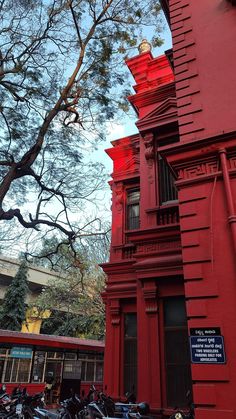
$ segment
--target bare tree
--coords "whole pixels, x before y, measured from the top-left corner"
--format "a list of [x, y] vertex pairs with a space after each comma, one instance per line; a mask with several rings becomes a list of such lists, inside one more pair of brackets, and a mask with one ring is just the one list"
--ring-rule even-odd
[[158, 1], [116, 0], [0, 0], [0, 92], [1, 96], [0, 115], [0, 220], [7, 221], [16, 220], [23, 228], [39, 231], [44, 235], [56, 229], [71, 243], [79, 236], [94, 231], [94, 220], [76, 223], [74, 214], [83, 211], [83, 205], [90, 200], [94, 192], [104, 187], [104, 166], [100, 163], [89, 163], [87, 154], [90, 146], [94, 146], [104, 137], [104, 124], [106, 120], [113, 119], [118, 110], [125, 108], [125, 77], [121, 64], [127, 51], [135, 46], [142, 28], [152, 26], [156, 34], [153, 41], [156, 45], [161, 42], [159, 38], [160, 28], [160, 7]]

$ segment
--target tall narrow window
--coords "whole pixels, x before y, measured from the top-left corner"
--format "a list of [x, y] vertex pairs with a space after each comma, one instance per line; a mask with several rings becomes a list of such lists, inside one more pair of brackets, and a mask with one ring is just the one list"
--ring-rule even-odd
[[137, 318], [136, 313], [126, 313], [124, 319], [125, 325], [124, 323], [125, 328], [124, 337], [124, 393], [128, 392], [132, 392], [136, 395], [137, 383]]
[[138, 229], [140, 225], [140, 193], [139, 189], [131, 189], [133, 190], [128, 190], [127, 195], [127, 207], [126, 224], [126, 228], [129, 230]]
[[165, 343], [166, 382], [167, 386], [167, 402], [168, 406], [175, 406], [182, 407], [187, 405], [186, 394], [189, 389], [191, 391], [192, 386], [191, 381], [190, 359], [187, 326], [187, 322], [184, 297], [179, 297], [177, 298], [169, 298], [164, 301], [164, 321]]
[[165, 161], [159, 155], [159, 188], [160, 204], [163, 204], [170, 201], [177, 200], [178, 196], [176, 187], [174, 183], [175, 180], [173, 175], [171, 172], [169, 167]]

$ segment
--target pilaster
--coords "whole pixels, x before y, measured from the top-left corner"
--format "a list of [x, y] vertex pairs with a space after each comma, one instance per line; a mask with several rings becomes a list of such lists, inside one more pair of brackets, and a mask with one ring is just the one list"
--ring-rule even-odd
[[161, 372], [159, 338], [160, 333], [159, 331], [158, 308], [157, 285], [155, 280], [145, 280], [144, 282], [139, 281], [137, 293], [137, 304], [138, 326], [138, 372], [138, 397], [149, 402], [153, 409], [161, 409], [161, 380], [160, 376]]

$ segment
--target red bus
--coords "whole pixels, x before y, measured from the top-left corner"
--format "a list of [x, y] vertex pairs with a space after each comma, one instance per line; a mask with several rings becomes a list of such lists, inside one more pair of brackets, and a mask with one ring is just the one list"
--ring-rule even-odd
[[25, 387], [30, 395], [44, 390], [49, 376], [52, 383], [52, 387], [51, 402], [56, 404], [65, 398], [69, 397], [68, 393], [71, 387], [78, 393], [84, 392], [87, 393], [91, 384], [95, 385], [97, 389], [101, 389], [103, 381], [103, 369], [104, 341], [99, 341], [60, 336], [38, 334], [24, 333], [0, 329], [0, 382], [6, 384], [8, 394], [19, 384]]

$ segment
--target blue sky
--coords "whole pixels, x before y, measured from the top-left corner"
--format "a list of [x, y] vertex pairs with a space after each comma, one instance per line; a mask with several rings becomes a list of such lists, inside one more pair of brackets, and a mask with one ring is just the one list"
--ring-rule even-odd
[[[105, 152], [104, 149], [112, 147], [110, 143], [111, 141], [136, 133], [137, 129], [135, 125], [136, 119], [134, 114], [133, 120], [132, 118], [127, 119], [123, 121], [119, 124], [117, 122], [109, 123], [107, 127], [108, 131], [108, 135], [106, 141], [100, 145], [99, 149], [94, 154], [93, 158], [96, 160], [100, 160], [106, 167], [110, 174], [112, 171], [112, 162]], [[156, 48], [153, 52], [154, 57], [164, 54], [165, 51], [172, 47], [171, 33], [167, 24], [166, 23], [165, 29], [162, 35], [164, 42], [162, 46], [158, 48]], [[130, 82], [132, 86], [133, 80], [131, 75]]]
[[[100, 144], [94, 152], [87, 156], [89, 160], [98, 161], [104, 164], [108, 175], [107, 178], [107, 182], [104, 186], [103, 190], [96, 194], [98, 199], [97, 203], [99, 208], [96, 216], [101, 216], [103, 220], [110, 220], [111, 216], [110, 205], [111, 207], [111, 192], [108, 183], [111, 174], [113, 169], [113, 163], [104, 150], [112, 147], [111, 141], [133, 134], [137, 133], [137, 128], [135, 124], [137, 120], [136, 114], [132, 113], [132, 116], [122, 120], [121, 122], [116, 121], [107, 123], [107, 134], [106, 141]], [[154, 57], [164, 54], [165, 51], [172, 47], [171, 35], [169, 29], [166, 24], [164, 32], [162, 33], [162, 37], [164, 40], [163, 46], [156, 48], [152, 51]], [[88, 209], [88, 213], [93, 214], [93, 209], [89, 204]], [[130, 76], [130, 86], [134, 85], [134, 81], [131, 74]], [[149, 39], [147, 34], [146, 36], [147, 40]]]
[[[136, 133], [137, 129], [135, 123], [137, 119], [134, 113], [131, 118], [127, 118], [119, 122], [113, 122], [113, 124], [107, 124], [107, 128], [108, 134], [105, 142], [99, 145], [99, 149], [90, 154], [89, 157], [87, 154], [88, 159], [95, 161], [100, 161], [105, 165], [107, 173], [107, 182], [110, 178], [109, 174], [110, 175], [112, 171], [112, 161], [105, 152], [105, 149], [111, 147], [111, 141]], [[103, 219], [111, 219], [110, 203], [111, 197], [111, 192], [109, 188], [108, 183], [104, 184], [104, 190], [99, 193], [100, 197], [100, 201], [98, 213]], [[160, 48], [156, 48], [153, 52], [154, 57], [161, 55], [168, 49], [172, 47], [170, 32], [166, 24], [165, 30], [162, 34], [162, 38], [164, 39], [164, 44]], [[14, 249], [17, 253], [20, 247], [21, 251], [25, 246], [25, 239], [22, 235], [22, 241], [18, 241]], [[88, 217], [90, 212], [93, 213], [92, 206], [88, 205]], [[130, 74], [130, 86], [134, 85], [134, 80]], [[34, 242], [34, 235], [32, 235], [31, 242]], [[35, 241], [35, 246], [38, 246], [38, 242]], [[148, 40], [152, 37], [149, 38], [148, 35], [145, 35]], [[97, 216], [96, 214], [93, 216]], [[138, 55], [138, 49], [137, 52]]]

